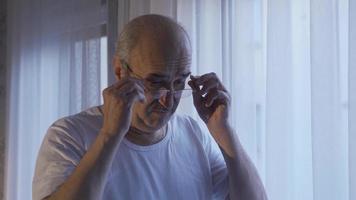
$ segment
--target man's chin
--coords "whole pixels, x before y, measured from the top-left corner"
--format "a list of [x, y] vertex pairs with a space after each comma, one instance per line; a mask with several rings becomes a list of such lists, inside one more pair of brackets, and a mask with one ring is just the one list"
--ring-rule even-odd
[[152, 111], [154, 112], [151, 112], [149, 117], [148, 117], [144, 120], [146, 125], [153, 128], [154, 129], [160, 128], [166, 124], [169, 120], [172, 114], [173, 113], [167, 112], [158, 112]]

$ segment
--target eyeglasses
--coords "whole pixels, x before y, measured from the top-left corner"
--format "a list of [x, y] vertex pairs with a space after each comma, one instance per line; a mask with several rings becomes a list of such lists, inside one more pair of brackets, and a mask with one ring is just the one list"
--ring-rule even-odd
[[140, 79], [144, 82], [145, 88], [145, 93], [149, 95], [150, 95], [150, 97], [154, 99], [158, 99], [162, 97], [163, 96], [172, 95], [176, 98], [182, 98], [189, 97], [192, 93], [192, 89], [189, 89], [187, 84], [188, 80], [186, 79], [182, 85], [182, 89], [176, 89], [172, 90], [166, 89], [161, 89], [164, 87], [161, 85], [157, 86], [157, 85], [152, 88], [152, 83], [150, 83], [142, 77], [134, 72], [130, 67], [127, 62], [126, 62], [123, 60], [121, 60], [122, 66], [132, 74], [136, 77]]

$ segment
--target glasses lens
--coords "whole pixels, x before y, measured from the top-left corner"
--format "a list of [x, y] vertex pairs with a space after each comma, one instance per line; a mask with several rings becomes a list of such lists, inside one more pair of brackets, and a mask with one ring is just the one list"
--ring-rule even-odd
[[147, 91], [146, 93], [150, 98], [154, 99], [158, 99], [163, 96], [165, 95], [165, 90], [149, 90], [151, 91]]
[[[160, 90], [152, 90], [146, 93], [150, 96], [150, 97], [154, 99], [158, 99], [162, 97], [163, 96], [171, 95], [171, 91], [169, 90], [162, 89]], [[188, 97], [192, 94], [192, 90], [190, 89], [182, 89], [184, 90], [179, 90], [173, 91], [174, 97], [177, 98], [184, 98]]]
[[192, 90], [190, 89], [183, 89], [185, 90], [181, 90], [181, 98], [185, 98], [191, 96], [192, 92]]

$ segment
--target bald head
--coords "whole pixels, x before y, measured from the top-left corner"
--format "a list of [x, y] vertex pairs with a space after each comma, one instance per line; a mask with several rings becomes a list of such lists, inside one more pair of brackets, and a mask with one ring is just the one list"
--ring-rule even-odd
[[119, 58], [128, 61], [131, 57], [138, 56], [134, 54], [140, 54], [144, 55], [152, 51], [156, 54], [161, 54], [165, 61], [169, 63], [178, 61], [182, 62], [190, 60], [190, 50], [191, 48], [189, 38], [184, 28], [172, 19], [161, 15], [149, 14], [151, 15], [145, 15], [135, 18], [126, 25], [120, 35], [117, 46], [117, 54]]
[[[155, 132], [164, 126], [175, 111], [179, 103], [182, 91], [186, 86], [186, 82], [190, 72], [191, 49], [188, 36], [184, 29], [176, 22], [170, 18], [158, 15], [145, 15], [134, 19], [125, 26], [119, 37], [117, 48], [117, 54], [113, 61], [114, 71], [118, 80], [123, 80], [128, 77], [141, 80], [144, 85], [146, 101], [143, 103], [135, 103], [133, 107], [133, 112], [131, 126], [147, 132]], [[166, 90], [175, 91], [175, 92], [167, 92]], [[166, 93], [161, 92], [166, 91]]]

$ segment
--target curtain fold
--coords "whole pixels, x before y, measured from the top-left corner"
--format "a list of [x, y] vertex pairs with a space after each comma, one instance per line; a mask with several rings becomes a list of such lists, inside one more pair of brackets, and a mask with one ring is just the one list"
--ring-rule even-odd
[[276, 0], [271, 0], [267, 2], [267, 28], [266, 32], [267, 36], [266, 57], [266, 102], [265, 104], [266, 114], [266, 186], [270, 199], [288, 199], [293, 196], [293, 150], [292, 138], [293, 134], [293, 82], [291, 81], [293, 76], [291, 62], [291, 51], [292, 47], [291, 40], [291, 8], [290, 1]]
[[[213, 71], [220, 77], [232, 95], [231, 121], [239, 136], [244, 147], [256, 165], [266, 187], [270, 200], [298, 200], [302, 199], [315, 200], [355, 200], [355, 184], [356, 180], [355, 169], [356, 150], [355, 127], [355, 74], [355, 18], [356, 5], [354, 1], [340, 0], [270, 0], [262, 1], [228, 0], [217, 1], [209, 0], [195, 0], [191, 1], [181, 0], [136, 0], [129, 3], [129, 9], [118, 6], [119, 13], [126, 13], [130, 18], [149, 13], [162, 14], [174, 18], [186, 28], [192, 43], [192, 73], [198, 75]], [[189, 98], [182, 100], [177, 112], [187, 114], [199, 119]], [[123, 20], [119, 16], [118, 33], [129, 19]]]
[[105, 34], [103, 26], [106, 22], [106, 7], [98, 0], [62, 1], [40, 0], [29, 1], [21, 0], [10, 0], [8, 4], [8, 47], [7, 58], [9, 69], [9, 108], [7, 130], [6, 177], [5, 197], [10, 200], [31, 199], [32, 178], [38, 150], [48, 127], [58, 118], [78, 112], [88, 107], [100, 104], [101, 84], [100, 76], [101, 68], [101, 39]]
[[340, 46], [338, 38], [340, 25], [338, 19], [338, 4], [340, 1], [327, 0], [329, 1], [311, 0], [311, 28], [310, 37], [311, 45], [311, 77], [312, 130], [313, 160], [313, 170], [314, 198], [330, 200], [337, 199], [348, 199], [348, 193], [348, 133], [343, 126], [341, 92], [340, 78], [348, 78], [339, 76], [342, 66], [339, 61], [340, 57]]
[[356, 199], [356, 148], [356, 89], [356, 32], [356, 0], [350, 0], [349, 2], [348, 15], [347, 15], [349, 22], [347, 25], [349, 26], [348, 36], [349, 42], [348, 50], [349, 50], [347, 54], [348, 56], [348, 105], [349, 110], [348, 111], [348, 129], [349, 127], [348, 150], [349, 154], [348, 155], [349, 163], [348, 167], [349, 177], [349, 199]]

